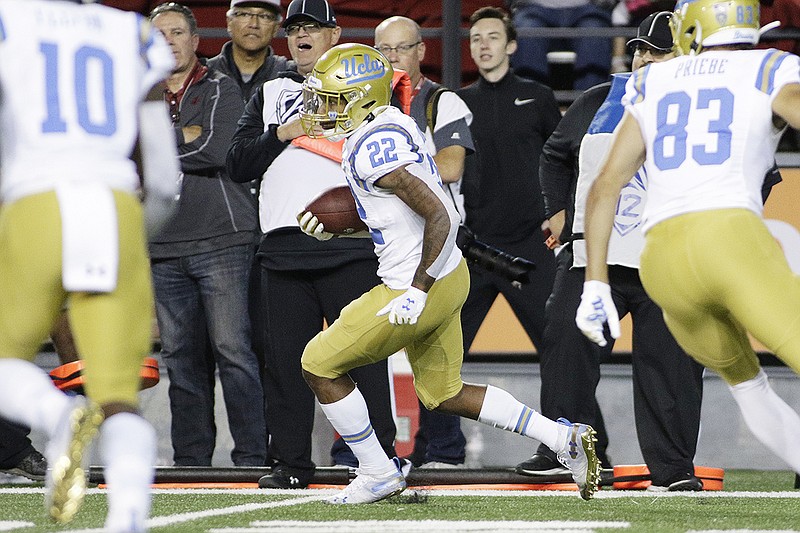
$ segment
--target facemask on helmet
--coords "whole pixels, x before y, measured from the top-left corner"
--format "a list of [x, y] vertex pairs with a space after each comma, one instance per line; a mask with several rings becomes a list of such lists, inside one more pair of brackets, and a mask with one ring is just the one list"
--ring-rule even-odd
[[[393, 70], [389, 62], [380, 52], [366, 45], [355, 43], [349, 43], [333, 47], [319, 58], [310, 74], [303, 85], [303, 107], [300, 112], [301, 123], [306, 134], [311, 137], [339, 138], [347, 135], [360, 126], [377, 108], [389, 105], [391, 98], [391, 85]], [[319, 127], [323, 133], [319, 134]]]
[[760, 12], [758, 0], [678, 0], [671, 23], [674, 40], [680, 53], [689, 55], [698, 53], [705, 47], [724, 45], [746, 44], [753, 45], [757, 44], [760, 36]]

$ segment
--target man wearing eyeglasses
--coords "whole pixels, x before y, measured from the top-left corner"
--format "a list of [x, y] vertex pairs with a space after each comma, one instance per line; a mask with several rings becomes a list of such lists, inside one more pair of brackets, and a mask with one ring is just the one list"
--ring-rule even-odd
[[[253, 412], [252, 406], [264, 404], [258, 361], [251, 344], [251, 325], [248, 314], [248, 284], [253, 257], [253, 242], [258, 219], [253, 198], [246, 185], [233, 182], [225, 172], [225, 156], [244, 106], [236, 83], [224, 74], [207, 67], [196, 55], [199, 39], [196, 20], [190, 9], [173, 1], [155, 7], [149, 16], [153, 24], [165, 37], [175, 57], [176, 68], [166, 82], [165, 98], [172, 109], [182, 178], [176, 215], [162, 231], [152, 237], [150, 245], [158, 324], [161, 338], [162, 356], [170, 378], [171, 431], [175, 465], [180, 466], [210, 466], [215, 448], [214, 397], [215, 367], [218, 368], [234, 446], [230, 456], [235, 466], [264, 466], [266, 459], [266, 431], [262, 410]], [[206, 352], [206, 337], [210, 341], [211, 353]]]
[[279, 0], [231, 0], [230, 7], [227, 13], [227, 31], [232, 39], [223, 45], [220, 54], [208, 60], [207, 64], [212, 68], [219, 70], [233, 79], [239, 84], [245, 104], [249, 100], [255, 88], [276, 77], [278, 73], [288, 69], [288, 61], [284, 56], [276, 55], [271, 46], [271, 42], [279, 30], [282, 19]]
[[[293, 69], [293, 63], [283, 56], [275, 54], [270, 43], [280, 29], [283, 18], [279, 0], [231, 0], [230, 8], [226, 14], [227, 20], [227, 31], [232, 39], [223, 45], [219, 54], [206, 62], [209, 67], [225, 74], [238, 84], [244, 103], [248, 102], [256, 88], [265, 82], [276, 78], [280, 72]], [[261, 333], [263, 329], [262, 303], [260, 299], [260, 264], [254, 252], [248, 290], [249, 308], [252, 325], [252, 339], [253, 349], [259, 359], [263, 383], [264, 349]], [[255, 180], [249, 184], [250, 191], [254, 198], [258, 197], [260, 180]], [[258, 231], [255, 236], [254, 250], [257, 248], [261, 235]]]
[[[409, 113], [425, 135], [426, 146], [433, 156], [448, 194], [455, 204], [462, 218], [464, 218], [464, 201], [460, 191], [466, 155], [474, 151], [470, 128], [472, 113], [464, 102], [455, 92], [447, 90], [422, 74], [421, 67], [426, 51], [419, 25], [412, 19], [401, 16], [393, 16], [382, 21], [375, 29], [375, 46], [389, 61], [393, 68], [405, 71], [410, 77], [413, 90]], [[427, 410], [420, 404], [420, 423], [415, 439], [414, 451], [409, 458], [415, 465], [427, 468], [447, 468], [464, 464], [466, 440], [460, 427], [460, 417]]]
[[[338, 42], [341, 32], [333, 10], [326, 0], [293, 0], [288, 7], [283, 25], [297, 73], [286, 73], [257, 87], [242, 116], [228, 155], [228, 173], [239, 182], [261, 179], [259, 202], [260, 227], [263, 234], [258, 253], [261, 264], [263, 311], [264, 315], [266, 416], [271, 434], [270, 451], [276, 462], [271, 474], [263, 477], [258, 484], [265, 488], [299, 489], [307, 487], [315, 471], [312, 455], [312, 436], [316, 398], [303, 379], [300, 361], [305, 345], [323, 329], [323, 321], [331, 324], [347, 304], [380, 283], [373, 245], [370, 239], [333, 239], [323, 242], [308, 238], [300, 229], [295, 215], [313, 198], [327, 188], [345, 183], [345, 177], [340, 165], [341, 146], [322, 139], [310, 139], [304, 135], [298, 116], [303, 104], [301, 84], [318, 59]], [[387, 361], [383, 361], [351, 371], [352, 378], [363, 386], [376, 434], [387, 456], [394, 457], [395, 426], [393, 421]], [[349, 461], [356, 462], [348, 448], [336, 453], [350, 456]]]

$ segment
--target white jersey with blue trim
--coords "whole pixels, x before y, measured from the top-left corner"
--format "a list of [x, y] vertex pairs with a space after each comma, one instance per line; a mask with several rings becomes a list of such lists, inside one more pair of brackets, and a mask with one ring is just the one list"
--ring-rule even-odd
[[650, 65], [635, 72], [628, 82], [623, 103], [639, 124], [645, 142], [647, 154], [645, 165], [648, 181], [648, 197], [643, 216], [643, 229], [645, 233], [658, 222], [684, 213], [729, 208], [746, 208], [760, 215], [763, 209], [761, 190], [765, 173], [773, 166], [775, 152], [782, 131], [773, 125], [772, 101], [783, 86], [790, 83], [800, 83], [800, 57], [770, 48], [766, 50], [709, 51], [694, 56], [683, 56], [670, 61]]
[[138, 105], [153, 86], [167, 77], [174, 67], [174, 57], [162, 36], [141, 15], [104, 6], [42, 0], [0, 1], [0, 124], [3, 134], [0, 144], [0, 162], [2, 169], [0, 196], [6, 201], [53, 189], [57, 183], [65, 181], [101, 181], [113, 188], [134, 192], [140, 185], [135, 165], [130, 158], [138, 131]]
[[[625, 93], [625, 85], [631, 74], [626, 73], [612, 75], [612, 84], [605, 100], [597, 111], [580, 144], [578, 161], [579, 169], [575, 195], [574, 219], [572, 225], [573, 233], [582, 236], [585, 231], [585, 211], [589, 192], [601, 169], [613, 141], [613, 133], [623, 115], [624, 109], [622, 99]], [[623, 188], [620, 193], [608, 246], [607, 264], [624, 266], [639, 269], [641, 251], [644, 245], [644, 237], [641, 231], [642, 211], [647, 195], [647, 181], [645, 172], [642, 167]], [[587, 267], [588, 257], [585, 240], [581, 237], [573, 239], [573, 267]]]
[[421, 259], [424, 227], [424, 220], [391, 191], [380, 187], [380, 178], [405, 165], [406, 170], [424, 182], [436, 195], [449, 212], [451, 225], [450, 237], [428, 273], [438, 280], [451, 272], [458, 266], [462, 256], [455, 244], [455, 235], [460, 218], [452, 202], [444, 191], [439, 174], [432, 157], [425, 146], [425, 139], [412, 118], [392, 106], [378, 111], [376, 117], [356, 130], [344, 144], [342, 166], [349, 185], [354, 194], [360, 215], [370, 229], [379, 263], [378, 274], [386, 285], [393, 289], [404, 290], [410, 286]]

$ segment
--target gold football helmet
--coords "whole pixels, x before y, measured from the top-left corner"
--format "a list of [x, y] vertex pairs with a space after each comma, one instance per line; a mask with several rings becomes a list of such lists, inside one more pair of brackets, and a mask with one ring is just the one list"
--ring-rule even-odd
[[760, 17], [759, 0], [678, 0], [671, 22], [674, 40], [681, 54], [695, 54], [700, 52], [703, 47], [737, 44], [757, 44], [760, 36]]
[[[348, 43], [333, 47], [319, 58], [303, 85], [303, 94], [304, 104], [299, 116], [304, 130], [309, 137], [342, 138], [360, 126], [377, 108], [387, 105], [391, 102], [393, 69], [388, 60], [377, 50], [367, 45], [356, 43]], [[315, 126], [321, 126], [323, 134], [315, 133]]]

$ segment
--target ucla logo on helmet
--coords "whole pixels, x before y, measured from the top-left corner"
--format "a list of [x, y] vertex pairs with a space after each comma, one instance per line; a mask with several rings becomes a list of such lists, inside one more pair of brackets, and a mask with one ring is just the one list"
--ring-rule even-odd
[[385, 67], [384, 62], [377, 58], [372, 58], [367, 53], [349, 58], [342, 59], [341, 63], [344, 69], [344, 78], [347, 85], [358, 83], [369, 80], [382, 77], [385, 71]]
[[721, 26], [726, 26], [728, 23], [728, 5], [718, 4], [714, 4], [713, 9], [716, 11], [715, 16], [717, 23]]

